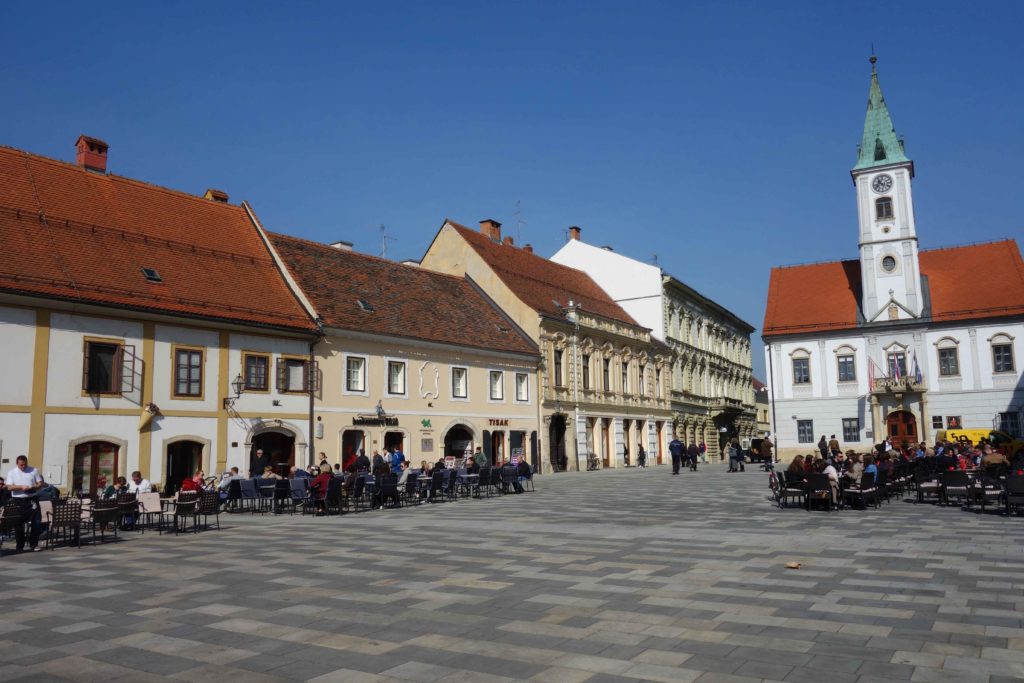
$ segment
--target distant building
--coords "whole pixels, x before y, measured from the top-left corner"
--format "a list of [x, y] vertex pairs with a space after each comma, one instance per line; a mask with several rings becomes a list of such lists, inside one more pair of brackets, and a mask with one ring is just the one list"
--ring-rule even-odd
[[735, 436], [747, 442], [756, 432], [750, 336], [754, 328], [727, 309], [656, 266], [616, 253], [609, 247], [598, 247], [581, 241], [581, 229], [572, 227], [569, 241], [551, 258], [556, 262], [577, 268], [587, 273], [626, 311], [642, 326], [651, 328], [654, 336], [666, 342], [674, 352], [671, 372], [671, 399], [676, 435], [687, 442], [706, 443], [710, 456], [717, 456], [722, 443]]
[[[635, 464], [639, 447], [646, 449], [649, 464], [664, 461], [672, 426], [668, 373], [672, 365], [673, 351], [621, 307], [585, 272], [536, 256], [528, 245], [516, 248], [509, 237], [502, 240], [500, 223], [485, 219], [478, 232], [446, 220], [421, 261], [422, 267], [465, 277], [487, 294], [522, 331], [540, 347], [538, 400], [543, 427], [541, 442], [543, 472], [586, 469], [590, 453], [607, 468]], [[462, 332], [473, 335], [472, 326]]]
[[1019, 435], [1024, 411], [1024, 390], [1020, 366], [1024, 351], [1024, 264], [1016, 241], [1010, 240], [919, 252], [912, 189], [915, 168], [893, 126], [872, 59], [872, 73], [862, 142], [851, 173], [857, 196], [859, 259], [772, 269], [763, 331], [770, 398], [774, 403], [776, 443], [782, 456], [809, 451], [821, 436], [835, 433], [844, 446], [863, 450], [887, 438], [894, 443], [935, 440], [937, 430], [951, 426], [1001, 428]]
[[768, 387], [755, 377], [752, 381], [753, 385], [755, 400], [756, 426], [756, 436], [761, 437], [770, 432], [771, 428], [771, 422], [769, 414], [770, 405]]

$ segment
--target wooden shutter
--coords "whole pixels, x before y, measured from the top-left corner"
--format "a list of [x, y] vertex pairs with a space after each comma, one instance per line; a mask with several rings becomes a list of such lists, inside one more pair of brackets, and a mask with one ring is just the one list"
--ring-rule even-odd
[[137, 358], [134, 345], [124, 345], [119, 348], [120, 358], [117, 364], [120, 374], [118, 378], [118, 382], [116, 386], [122, 394], [132, 393], [135, 389], [136, 367]]
[[284, 358], [279, 357], [276, 361], [276, 387], [278, 392], [282, 393], [286, 392], [288, 388], [287, 383], [287, 364]]
[[87, 342], [84, 344], [83, 363], [82, 388], [82, 392], [89, 392], [89, 379], [91, 343]]
[[317, 361], [307, 361], [305, 365], [307, 370], [306, 374], [307, 382], [307, 391], [315, 395], [319, 393], [321, 382], [321, 373]]
[[111, 365], [111, 371], [110, 386], [105, 390], [112, 393], [121, 393], [123, 373], [124, 354], [125, 346], [118, 345], [114, 354]]

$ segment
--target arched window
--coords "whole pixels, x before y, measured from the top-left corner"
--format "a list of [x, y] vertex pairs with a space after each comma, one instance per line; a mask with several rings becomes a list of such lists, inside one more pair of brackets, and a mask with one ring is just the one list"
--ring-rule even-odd
[[876, 219], [880, 220], [893, 218], [893, 209], [891, 197], [882, 197], [875, 200], [876, 209]]
[[996, 373], [1010, 373], [1015, 371], [1015, 364], [1013, 344], [1013, 337], [1004, 333], [1000, 333], [993, 336], [990, 341], [993, 359], [993, 371]]
[[795, 385], [800, 384], [811, 384], [810, 369], [810, 354], [806, 349], [798, 348], [790, 354], [792, 363], [793, 377], [793, 382]]

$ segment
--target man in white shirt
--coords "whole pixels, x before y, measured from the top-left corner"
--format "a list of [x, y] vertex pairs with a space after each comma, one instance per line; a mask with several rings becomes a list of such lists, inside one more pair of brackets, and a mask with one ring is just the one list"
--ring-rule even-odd
[[[12, 499], [20, 508], [25, 519], [30, 525], [29, 544], [31, 551], [38, 551], [38, 541], [41, 534], [41, 514], [37, 498], [39, 491], [44, 485], [43, 477], [36, 469], [29, 466], [26, 455], [19, 455], [16, 460], [16, 467], [8, 472], [5, 483], [6, 488], [12, 492]], [[25, 524], [18, 524], [15, 529], [16, 535], [16, 548], [19, 552], [24, 550], [25, 542]]]
[[137, 494], [144, 493], [152, 493], [152, 487], [151, 482], [146, 479], [144, 479], [139, 471], [134, 471], [131, 475], [131, 480], [128, 484], [128, 492]]

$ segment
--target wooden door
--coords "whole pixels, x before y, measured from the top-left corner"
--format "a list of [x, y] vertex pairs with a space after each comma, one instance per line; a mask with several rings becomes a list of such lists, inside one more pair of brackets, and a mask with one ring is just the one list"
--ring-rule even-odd
[[887, 433], [890, 443], [896, 448], [902, 447], [903, 443], [913, 444], [918, 441], [916, 417], [909, 411], [895, 411], [890, 413], [886, 420], [887, 426]]

